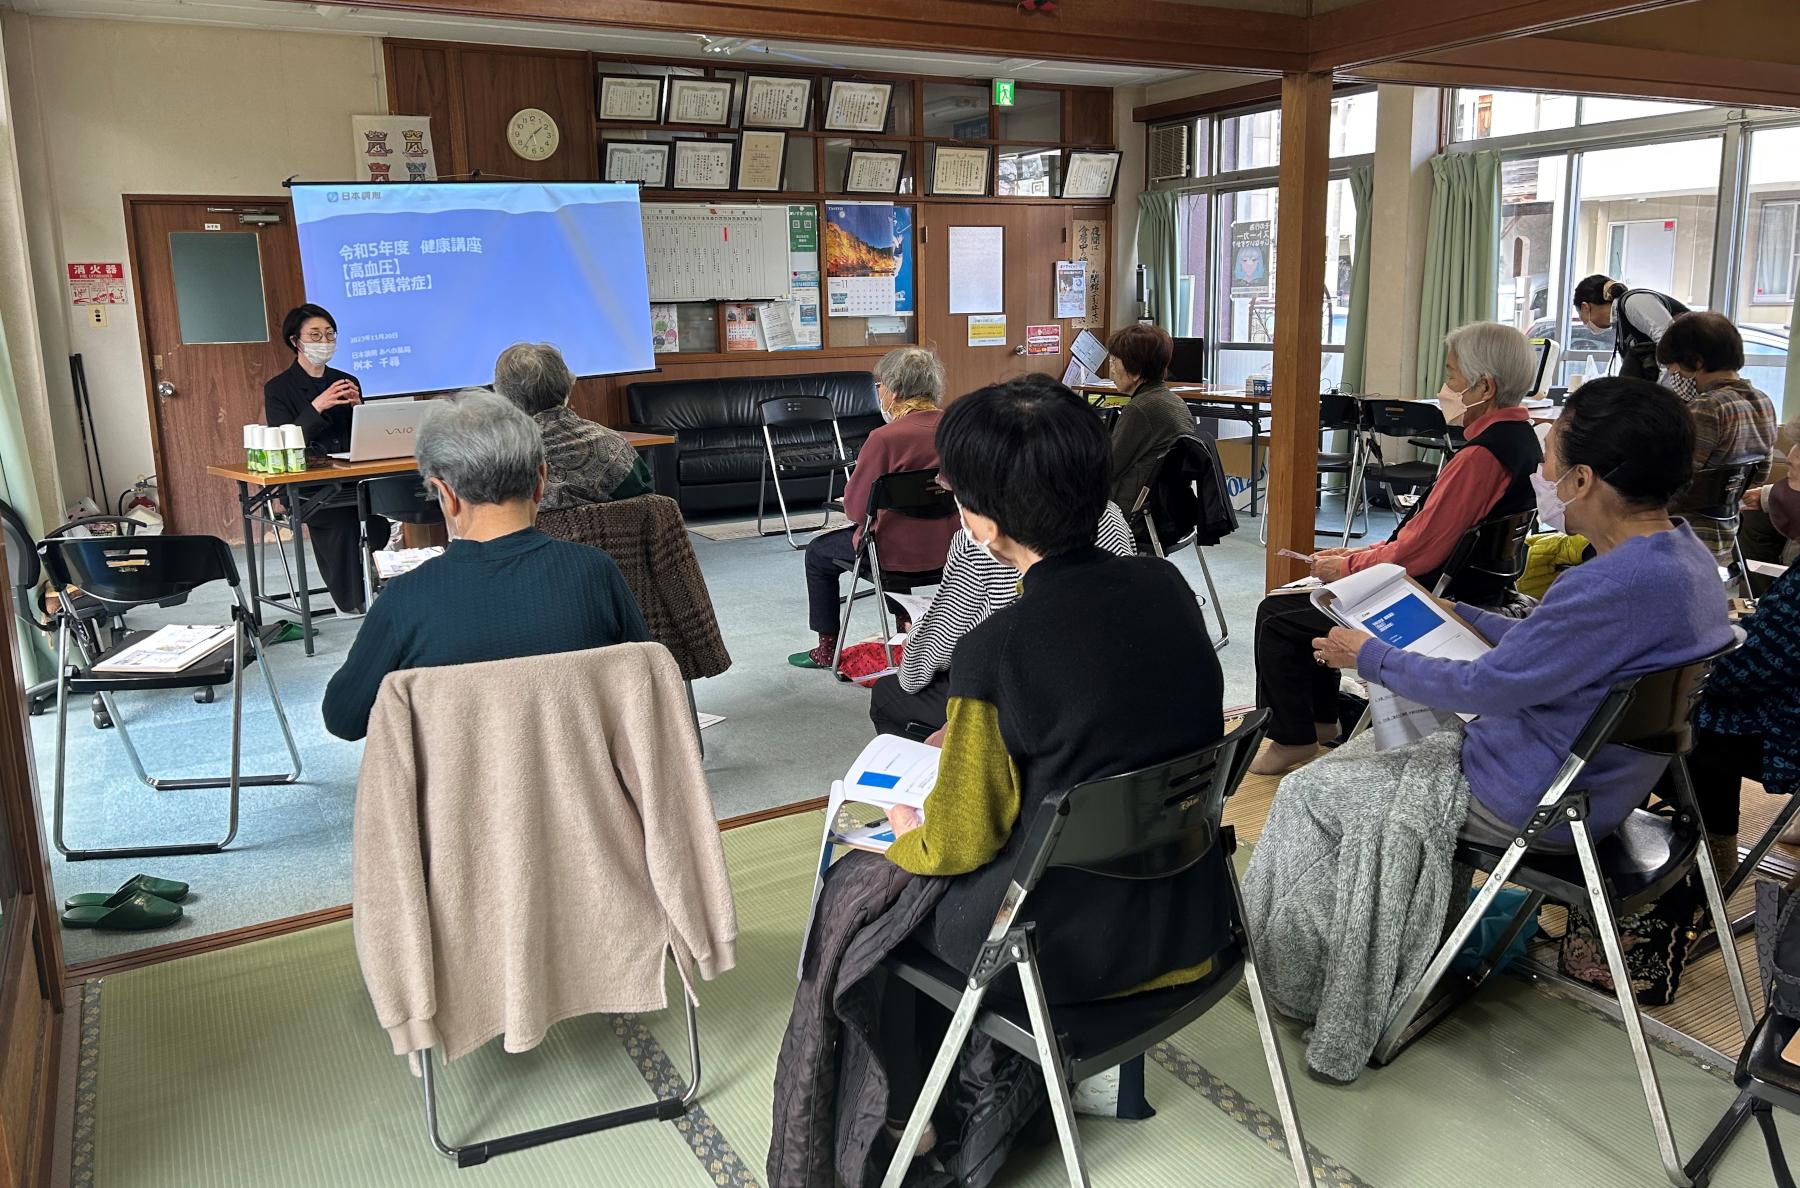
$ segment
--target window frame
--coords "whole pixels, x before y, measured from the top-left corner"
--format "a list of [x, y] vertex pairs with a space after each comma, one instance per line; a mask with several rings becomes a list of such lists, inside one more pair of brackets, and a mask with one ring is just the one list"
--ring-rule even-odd
[[[1759, 230], [1755, 257], [1748, 261], [1751, 279], [1749, 303], [1754, 306], [1772, 306], [1795, 305], [1800, 287], [1800, 228], [1800, 198], [1779, 198], [1752, 202], [1748, 217]], [[1758, 294], [1755, 278], [1761, 271], [1764, 254], [1769, 246], [1765, 239], [1767, 228], [1765, 220], [1770, 207], [1785, 207], [1790, 209], [1784, 267], [1785, 291], [1767, 290]]]

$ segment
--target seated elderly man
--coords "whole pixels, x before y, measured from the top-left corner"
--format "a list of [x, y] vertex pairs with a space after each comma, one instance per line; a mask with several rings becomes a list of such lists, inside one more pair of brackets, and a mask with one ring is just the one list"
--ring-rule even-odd
[[617, 432], [581, 417], [567, 405], [575, 379], [559, 350], [549, 343], [518, 343], [506, 349], [496, 361], [493, 388], [534, 419], [542, 436], [548, 481], [541, 506], [546, 511], [582, 504], [620, 500], [652, 492], [654, 485], [646, 460]]
[[[1312, 575], [1329, 582], [1379, 563], [1398, 564], [1423, 585], [1433, 587], [1464, 532], [1485, 519], [1529, 511], [1536, 502], [1531, 480], [1544, 456], [1526, 410], [1519, 406], [1535, 379], [1536, 361], [1527, 340], [1517, 329], [1497, 323], [1474, 323], [1452, 332], [1446, 340], [1446, 379], [1437, 396], [1449, 425], [1463, 425], [1467, 444], [1451, 458], [1425, 496], [1405, 515], [1388, 541], [1358, 550], [1324, 549], [1315, 553]], [[1270, 708], [1269, 744], [1250, 766], [1252, 774], [1279, 775], [1317, 756], [1320, 744], [1337, 737], [1339, 674], [1314, 663], [1312, 642], [1333, 625], [1303, 596], [1274, 594], [1258, 608], [1254, 632], [1258, 705]], [[1495, 607], [1511, 593], [1472, 576], [1454, 581], [1447, 593], [1462, 602]]]
[[573, 651], [652, 639], [633, 596], [612, 559], [602, 550], [545, 536], [533, 526], [546, 483], [542, 443], [532, 420], [502, 397], [474, 389], [441, 401], [417, 433], [418, 470], [441, 504], [452, 540], [442, 555], [389, 582], [371, 608], [344, 663], [328, 684], [321, 713], [332, 734], [350, 741], [364, 737], [381, 682], [392, 671]]

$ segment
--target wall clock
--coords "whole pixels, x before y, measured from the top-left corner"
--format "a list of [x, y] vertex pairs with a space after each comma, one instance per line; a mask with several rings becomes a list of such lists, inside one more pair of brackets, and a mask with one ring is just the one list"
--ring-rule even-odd
[[560, 144], [560, 133], [557, 123], [549, 114], [535, 107], [527, 107], [516, 112], [508, 122], [507, 135], [509, 145], [514, 153], [525, 160], [542, 161], [554, 154]]

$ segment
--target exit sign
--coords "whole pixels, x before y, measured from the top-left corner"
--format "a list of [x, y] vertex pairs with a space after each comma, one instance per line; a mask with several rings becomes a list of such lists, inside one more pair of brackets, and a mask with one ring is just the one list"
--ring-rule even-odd
[[993, 105], [999, 107], [1010, 107], [1014, 105], [1015, 97], [1015, 81], [1010, 79], [994, 79], [993, 84]]

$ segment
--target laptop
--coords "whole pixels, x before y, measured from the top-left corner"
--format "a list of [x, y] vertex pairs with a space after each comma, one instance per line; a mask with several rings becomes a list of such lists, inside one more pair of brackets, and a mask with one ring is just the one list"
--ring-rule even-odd
[[406, 399], [359, 403], [352, 409], [351, 447], [348, 451], [330, 453], [329, 457], [337, 461], [364, 462], [414, 456], [417, 431], [432, 408], [431, 402]]

